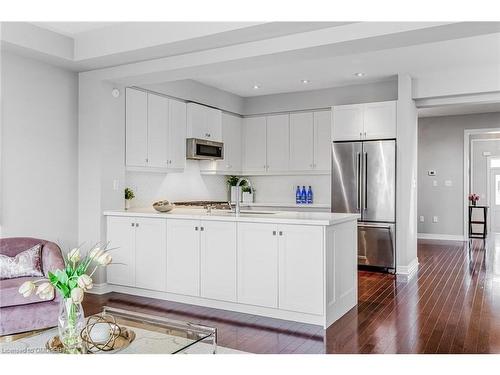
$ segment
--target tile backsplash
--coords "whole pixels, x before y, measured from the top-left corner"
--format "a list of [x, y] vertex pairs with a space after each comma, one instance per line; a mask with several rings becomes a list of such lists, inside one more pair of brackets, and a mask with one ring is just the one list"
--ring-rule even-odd
[[[167, 174], [146, 172], [126, 172], [126, 185], [134, 190], [136, 198], [132, 202], [132, 207], [149, 207], [154, 201], [165, 199], [172, 201], [207, 200], [225, 201], [229, 198], [226, 182], [226, 176], [220, 175], [200, 175], [199, 162], [188, 160], [184, 171], [180, 173], [171, 173]], [[330, 175], [299, 175], [297, 176], [251, 176], [250, 179], [256, 191], [255, 196], [255, 203], [294, 203], [296, 186], [312, 186], [314, 194], [314, 203], [330, 203]]]

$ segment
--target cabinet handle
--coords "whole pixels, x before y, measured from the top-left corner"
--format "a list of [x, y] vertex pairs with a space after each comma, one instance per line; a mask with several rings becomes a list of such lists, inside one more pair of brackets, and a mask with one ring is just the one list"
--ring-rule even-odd
[[135, 223], [137, 224], [134, 226], [139, 227], [139, 223]]
[[146, 157], [145, 162], [148, 163], [148, 158], [147, 159]]
[[271, 232], [273, 233], [273, 236], [276, 236], [276, 231]]
[[283, 232], [281, 231], [279, 231], [279, 236], [282, 236], [283, 234]]
[[204, 227], [200, 227], [200, 231], [204, 231]]
[[131, 223], [131, 226], [134, 227], [135, 225], [135, 223]]
[[196, 231], [198, 231], [198, 227], [196, 225], [195, 230]]

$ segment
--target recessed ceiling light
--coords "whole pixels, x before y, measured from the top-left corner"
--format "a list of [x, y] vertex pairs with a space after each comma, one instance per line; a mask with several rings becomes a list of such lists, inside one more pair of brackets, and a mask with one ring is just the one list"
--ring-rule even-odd
[[357, 77], [364, 77], [365, 75], [365, 73], [361, 72], [357, 72], [353, 74]]
[[254, 90], [256, 90], [260, 89], [261, 86], [257, 84], [256, 83], [253, 87]]
[[310, 82], [310, 80], [304, 79], [300, 81], [302, 82], [301, 83], [305, 84], [309, 84]]

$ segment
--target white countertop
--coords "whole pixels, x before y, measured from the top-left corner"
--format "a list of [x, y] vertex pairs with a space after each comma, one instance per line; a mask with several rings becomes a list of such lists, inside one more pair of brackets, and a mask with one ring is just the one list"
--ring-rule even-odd
[[161, 213], [156, 211], [152, 208], [133, 208], [129, 210], [116, 210], [103, 212], [105, 216], [130, 216], [137, 217], [168, 218], [227, 221], [269, 223], [292, 224], [315, 225], [328, 226], [359, 219], [359, 214], [311, 212], [277, 211], [268, 211], [268, 213], [253, 211], [242, 211], [238, 217], [234, 213], [218, 210], [213, 210], [209, 215], [205, 209], [177, 208], [167, 213]]

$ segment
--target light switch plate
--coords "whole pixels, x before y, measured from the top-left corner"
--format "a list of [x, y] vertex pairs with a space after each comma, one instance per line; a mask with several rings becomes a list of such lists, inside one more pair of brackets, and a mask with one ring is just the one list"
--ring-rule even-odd
[[419, 221], [422, 223], [425, 221], [424, 216], [421, 215], [419, 218]]
[[433, 180], [432, 184], [434, 187], [438, 186], [438, 181], [437, 180]]
[[452, 185], [452, 181], [450, 180], [445, 180], [444, 184], [446, 185], [444, 186], [451, 187]]
[[119, 189], [119, 181], [120, 180], [117, 179], [113, 180], [113, 189], [114, 191], [118, 191]]
[[438, 216], [433, 216], [433, 223], [438, 223]]

